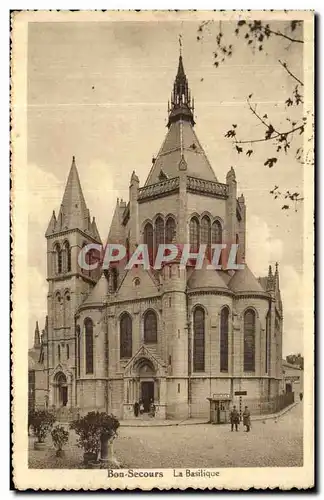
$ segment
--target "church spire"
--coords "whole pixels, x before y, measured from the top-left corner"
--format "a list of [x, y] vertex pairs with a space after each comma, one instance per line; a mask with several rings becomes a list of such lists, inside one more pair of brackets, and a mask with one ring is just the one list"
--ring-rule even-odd
[[55, 212], [53, 212], [48, 228], [46, 232], [46, 236], [49, 236], [55, 233], [68, 230], [79, 229], [91, 235], [95, 240], [100, 241], [100, 239], [95, 222], [91, 221], [90, 213], [87, 207], [83, 193], [78, 172], [76, 165], [75, 156], [72, 157], [72, 162], [65, 189], [59, 212], [57, 217], [55, 216]]
[[40, 335], [38, 321], [36, 321], [36, 324], [34, 338], [34, 348], [39, 348], [40, 346]]
[[177, 74], [175, 80], [173, 87], [173, 90], [171, 94], [171, 106], [168, 111], [169, 114], [168, 119], [168, 128], [173, 123], [179, 120], [183, 120], [188, 121], [193, 125], [195, 124], [193, 115], [194, 109], [193, 99], [191, 99], [191, 94], [189, 88], [187, 78], [184, 69], [181, 47], [182, 47], [180, 39], [180, 51]]

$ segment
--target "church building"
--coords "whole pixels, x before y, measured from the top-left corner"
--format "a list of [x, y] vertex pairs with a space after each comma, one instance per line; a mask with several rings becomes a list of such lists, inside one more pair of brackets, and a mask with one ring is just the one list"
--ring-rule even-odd
[[88, 271], [78, 266], [78, 254], [89, 243], [102, 244], [96, 225], [87, 208], [74, 157], [58, 215], [54, 211], [46, 231], [47, 247], [48, 314], [41, 337], [37, 323], [34, 347], [29, 352], [29, 406], [54, 408], [72, 418], [78, 412], [83, 414], [93, 410], [106, 411], [122, 419], [134, 418], [134, 403], [142, 400], [146, 412], [153, 399], [158, 419], [209, 418], [209, 398], [222, 393], [235, 402], [235, 391], [246, 391], [249, 398], [262, 403], [279, 394], [282, 378], [282, 335], [283, 313], [280, 293], [278, 265], [272, 270], [270, 265], [267, 277], [256, 278], [245, 261], [246, 231], [254, 229], [246, 227], [246, 207], [244, 195], [238, 196], [235, 172], [231, 166], [223, 183], [218, 179], [195, 133], [194, 107], [181, 55], [169, 105], [166, 137], [143, 185], [134, 171], [130, 176], [129, 201], [117, 200], [107, 242], [124, 244], [130, 256], [141, 242], [147, 244], [152, 256], [160, 243], [190, 244], [193, 249], [204, 243], [209, 249], [214, 243], [231, 242], [238, 245], [238, 261], [244, 264], [241, 270], [196, 268], [191, 264], [182, 269], [177, 259], [164, 265], [160, 270], [139, 265], [128, 271], [122, 266]]

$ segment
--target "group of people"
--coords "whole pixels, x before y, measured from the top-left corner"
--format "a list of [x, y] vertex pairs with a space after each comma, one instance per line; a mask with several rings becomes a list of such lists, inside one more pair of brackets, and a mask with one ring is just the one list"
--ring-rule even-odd
[[[141, 399], [138, 403], [137, 400], [134, 404], [134, 413], [135, 417], [139, 417], [138, 416], [143, 414], [145, 410], [144, 403]], [[149, 416], [154, 417], [155, 417], [156, 408], [154, 403], [153, 399], [150, 400], [149, 409], [149, 413], [148, 411]]]
[[[233, 406], [233, 408], [231, 411], [230, 415], [231, 431], [233, 431], [235, 426], [235, 430], [238, 431], [238, 427], [240, 423], [241, 419], [239, 412], [237, 411], [236, 406]], [[244, 411], [242, 415], [243, 419], [243, 424], [246, 428], [246, 432], [249, 432], [251, 428], [251, 421], [250, 412], [247, 406], [246, 405]]]

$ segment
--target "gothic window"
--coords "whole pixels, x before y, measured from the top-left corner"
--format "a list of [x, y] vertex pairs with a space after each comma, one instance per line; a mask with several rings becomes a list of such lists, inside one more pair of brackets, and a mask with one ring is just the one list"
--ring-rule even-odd
[[164, 222], [161, 216], [156, 219], [155, 226], [155, 252], [157, 252], [159, 245], [164, 243]]
[[252, 309], [248, 309], [244, 315], [244, 372], [255, 372], [255, 328], [256, 322], [255, 313]]
[[80, 373], [81, 355], [81, 335], [80, 337], [81, 330], [79, 325], [76, 326], [77, 345], [77, 369], [78, 375], [80, 378]]
[[144, 342], [147, 343], [156, 343], [157, 341], [157, 317], [155, 312], [153, 311], [149, 311], [145, 314], [144, 319]]
[[202, 219], [201, 224], [201, 243], [209, 245], [210, 243], [210, 219], [206, 216], [205, 215]]
[[228, 372], [228, 333], [229, 327], [229, 311], [227, 307], [224, 307], [221, 312], [220, 325], [220, 372]]
[[85, 328], [85, 349], [86, 361], [85, 366], [86, 364], [86, 371], [85, 369], [86, 374], [92, 374], [93, 372], [93, 323], [91, 319], [90, 318], [86, 318], [84, 322]]
[[126, 251], [126, 258], [127, 262], [129, 261], [130, 257], [130, 247], [129, 238], [126, 238], [126, 245], [125, 243]]
[[193, 347], [193, 371], [205, 371], [205, 313], [203, 308], [197, 307], [194, 312], [193, 321], [194, 338]]
[[266, 317], [266, 333], [265, 352], [265, 373], [268, 373], [270, 361], [270, 324], [271, 326], [270, 319], [270, 313], [269, 311]]
[[169, 244], [173, 242], [175, 237], [176, 231], [176, 225], [175, 220], [171, 217], [167, 218], [165, 234], [166, 236], [166, 243]]
[[66, 241], [64, 245], [64, 255], [65, 259], [64, 268], [65, 272], [71, 272], [71, 249], [69, 244], [70, 243]]
[[59, 244], [56, 244], [54, 248], [54, 255], [55, 269], [55, 273], [58, 274], [62, 273], [62, 251]]
[[124, 313], [121, 318], [120, 323], [120, 358], [131, 358], [132, 354], [132, 319], [128, 313]]
[[62, 307], [61, 309], [62, 299], [60, 293], [57, 293], [55, 296], [55, 301], [54, 305], [55, 313], [55, 327], [57, 327], [61, 326], [62, 322]]
[[191, 251], [196, 251], [196, 253], [199, 249], [199, 222], [197, 218], [193, 217], [190, 221], [190, 226], [189, 231], [190, 245]]
[[151, 223], [147, 223], [144, 228], [144, 244], [148, 245], [147, 246], [150, 262], [152, 265], [153, 259], [153, 227]]
[[69, 292], [66, 292], [64, 296], [63, 309], [64, 307], [63, 315], [64, 313], [64, 326], [66, 327], [70, 326], [71, 320], [71, 307], [70, 296]]
[[111, 283], [112, 291], [115, 292], [117, 291], [118, 285], [118, 269], [114, 267], [112, 267], [111, 270]]
[[67, 343], [66, 348], [66, 358], [69, 359], [69, 346]]
[[220, 222], [216, 220], [216, 221], [213, 222], [212, 227], [212, 244], [221, 244], [222, 242], [222, 228]]
[[57, 349], [58, 355], [58, 362], [62, 361], [61, 360], [61, 351], [60, 346], [59, 344]]
[[236, 242], [237, 248], [236, 252], [235, 263], [238, 264], [239, 262], [239, 254], [240, 250], [239, 245], [239, 237], [237, 233], [236, 235]]

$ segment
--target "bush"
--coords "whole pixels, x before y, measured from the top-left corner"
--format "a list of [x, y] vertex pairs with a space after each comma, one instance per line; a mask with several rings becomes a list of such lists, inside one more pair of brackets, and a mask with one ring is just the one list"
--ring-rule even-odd
[[39, 443], [44, 442], [46, 437], [53, 426], [56, 420], [55, 415], [52, 413], [45, 410], [34, 410], [29, 414], [30, 421], [30, 425], [32, 425], [35, 434]]
[[62, 450], [63, 446], [68, 442], [69, 436], [69, 431], [65, 430], [63, 426], [56, 426], [51, 432], [52, 440], [54, 445], [57, 450]]
[[90, 412], [82, 418], [73, 421], [70, 425], [71, 429], [75, 430], [75, 431], [78, 436], [78, 440], [77, 445], [84, 450], [84, 452], [99, 454], [101, 439], [113, 437], [115, 435], [120, 423], [115, 417], [104, 412]]

